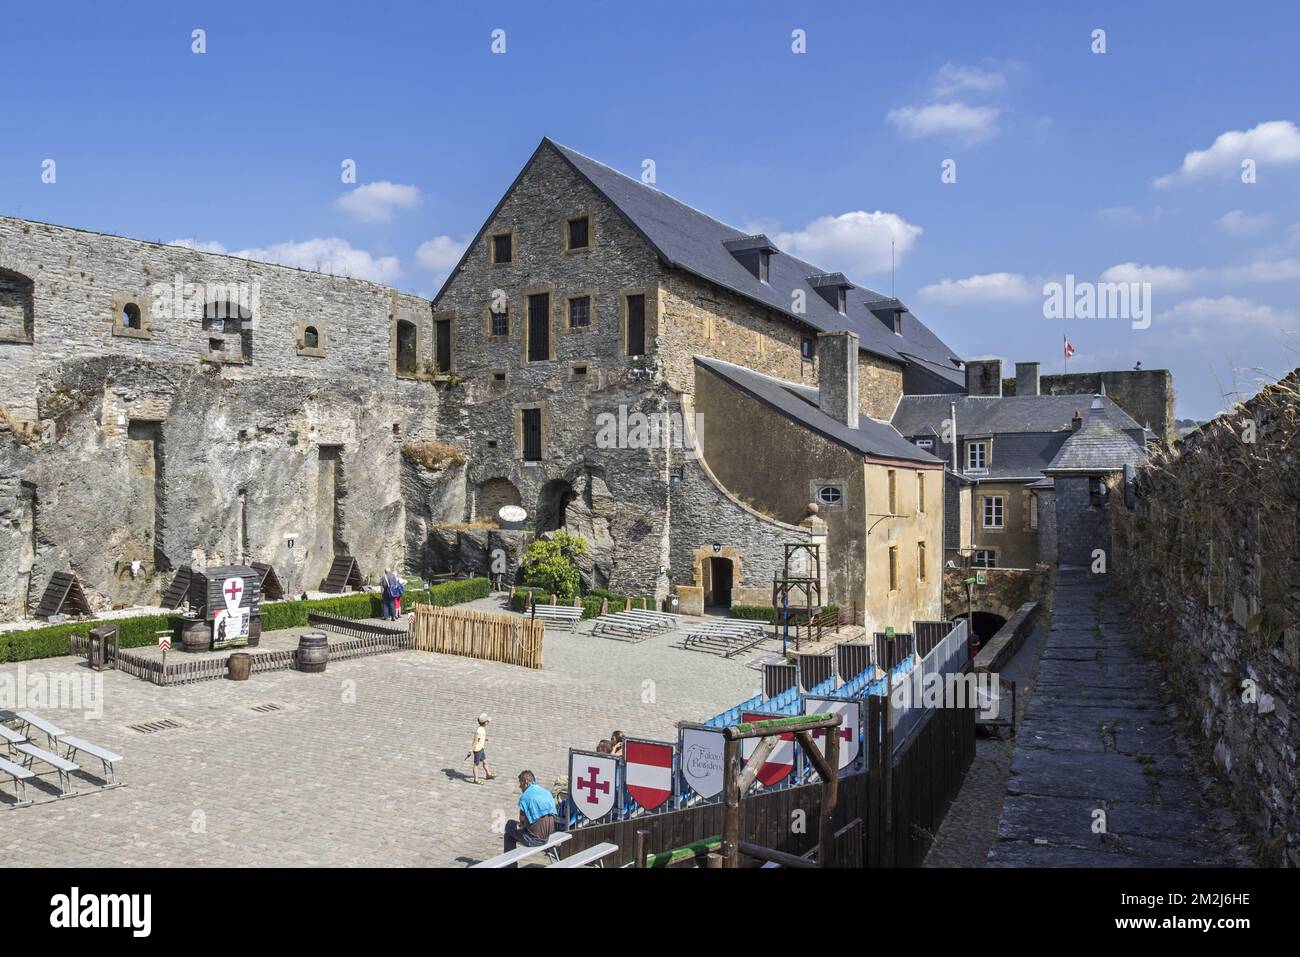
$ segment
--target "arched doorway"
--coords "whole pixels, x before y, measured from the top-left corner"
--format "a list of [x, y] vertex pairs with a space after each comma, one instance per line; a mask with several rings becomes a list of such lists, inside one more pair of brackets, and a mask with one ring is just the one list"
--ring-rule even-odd
[[706, 608], [729, 610], [731, 606], [734, 572], [734, 566], [731, 558], [719, 557], [710, 557], [705, 564], [704, 603]]
[[567, 523], [567, 515], [569, 506], [576, 497], [576, 493], [571, 484], [562, 479], [548, 481], [542, 488], [539, 497], [536, 515], [538, 533], [562, 529]]
[[[970, 634], [972, 653], [976, 652], [994, 636], [1006, 623], [1006, 618], [993, 612], [979, 611], [974, 611]], [[964, 614], [958, 616], [959, 619], [964, 619], [968, 616]]]

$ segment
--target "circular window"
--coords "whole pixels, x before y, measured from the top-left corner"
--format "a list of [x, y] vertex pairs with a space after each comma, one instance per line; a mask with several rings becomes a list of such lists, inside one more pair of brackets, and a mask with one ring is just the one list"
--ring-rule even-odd
[[134, 303], [127, 303], [123, 308], [121, 318], [122, 323], [124, 327], [134, 329], [141, 329], [141, 313], [138, 305]]
[[837, 486], [822, 486], [817, 491], [816, 497], [819, 504], [830, 506], [838, 505], [842, 500], [842, 490]]

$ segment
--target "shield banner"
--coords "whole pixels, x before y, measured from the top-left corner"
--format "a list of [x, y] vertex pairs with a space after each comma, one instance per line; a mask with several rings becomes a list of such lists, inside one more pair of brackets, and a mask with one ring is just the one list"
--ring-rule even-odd
[[696, 727], [682, 727], [680, 747], [682, 773], [690, 787], [703, 798], [710, 799], [721, 793], [724, 785], [724, 738], [721, 732], [713, 729]]
[[616, 781], [617, 759], [611, 755], [571, 750], [569, 776], [570, 797], [574, 805], [586, 819], [594, 822], [606, 816], [614, 808], [616, 801]]
[[674, 746], [670, 744], [632, 739], [627, 739], [624, 746], [625, 780], [628, 793], [639, 806], [648, 811], [654, 810], [664, 804], [672, 796]]
[[[792, 731], [779, 736], [779, 742], [757, 773], [757, 780], [766, 786], [771, 786], [783, 780], [793, 772], [795, 757], [795, 739]], [[742, 758], [747, 761], [759, 745], [761, 738], [749, 738], [742, 741]], [[770, 714], [747, 712], [741, 715], [741, 722], [754, 722], [768, 720], [782, 716]]]
[[[838, 770], [844, 770], [856, 760], [860, 751], [861, 703], [858, 699], [849, 700], [833, 698], [820, 698], [806, 697], [804, 711], [806, 715], [827, 713], [840, 715], [842, 722], [841, 726], [834, 730], [840, 735], [840, 742]], [[826, 733], [831, 729], [818, 729], [810, 733], [815, 745], [820, 753], [825, 754]]]

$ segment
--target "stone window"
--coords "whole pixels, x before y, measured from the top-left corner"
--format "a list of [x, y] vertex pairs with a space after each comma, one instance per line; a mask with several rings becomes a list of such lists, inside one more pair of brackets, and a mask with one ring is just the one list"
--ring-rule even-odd
[[967, 456], [966, 471], [971, 472], [984, 471], [988, 470], [988, 443], [984, 441], [972, 441], [967, 443]]
[[435, 319], [434, 324], [434, 338], [436, 370], [441, 374], [451, 373], [453, 366], [453, 351], [454, 327], [451, 319]]
[[588, 381], [589, 375], [589, 367], [587, 362], [576, 362], [570, 364], [570, 380], [573, 381], [583, 382]]
[[547, 361], [552, 358], [551, 343], [551, 294], [543, 291], [527, 294], [525, 298], [527, 312], [525, 331], [525, 361], [532, 362]]
[[1037, 494], [1031, 494], [1029, 498], [1029, 524], [1031, 529], [1037, 529], [1039, 526], [1039, 500]]
[[[213, 300], [205, 304], [202, 324], [209, 337], [208, 359], [224, 362], [239, 363], [252, 363], [252, 347], [251, 310], [233, 300]], [[220, 336], [221, 348], [214, 348], [212, 344]], [[231, 348], [236, 342], [239, 348]]]
[[898, 548], [895, 544], [888, 547], [888, 590], [893, 591], [898, 590]]
[[33, 280], [19, 273], [0, 268], [0, 341], [13, 343], [30, 344], [33, 340], [35, 285]]
[[805, 334], [801, 339], [801, 356], [804, 360], [811, 361], [815, 360], [816, 354], [816, 338]]
[[513, 230], [491, 234], [489, 242], [489, 262], [493, 265], [506, 265], [513, 262], [513, 245], [514, 234]]
[[626, 355], [631, 356], [640, 356], [645, 354], [646, 348], [646, 297], [642, 294], [632, 294], [625, 297], [625, 337]]
[[418, 369], [418, 330], [415, 324], [408, 320], [399, 320], [396, 325], [396, 369], [398, 375], [414, 375]]
[[1104, 478], [1095, 477], [1089, 479], [1089, 494], [1091, 507], [1103, 507], [1106, 502], [1108, 491]]
[[897, 496], [897, 475], [896, 471], [891, 469], [887, 473], [888, 501], [889, 515], [895, 515], [899, 514]]
[[844, 491], [843, 485], [836, 483], [814, 483], [814, 501], [822, 508], [836, 510], [843, 508]]
[[1004, 510], [1005, 498], [999, 495], [982, 496], [982, 526], [987, 529], [1002, 529], [1004, 525]]
[[489, 324], [488, 335], [492, 338], [505, 338], [509, 336], [510, 331], [509, 308], [507, 304], [499, 311], [489, 311]]
[[532, 403], [516, 406], [516, 434], [518, 453], [524, 463], [541, 463], [547, 443], [546, 424], [542, 403]]
[[507, 387], [507, 371], [504, 369], [492, 369], [489, 374], [489, 385], [490, 391], [494, 394], [500, 394], [505, 392]]
[[918, 581], [924, 583], [927, 579], [926, 542], [922, 541], [917, 543], [917, 575]]
[[925, 514], [926, 508], [926, 477], [924, 472], [917, 471], [917, 514]]
[[987, 549], [981, 549], [974, 552], [972, 559], [972, 566], [983, 568], [992, 568], [996, 566], [996, 554], [995, 550]]
[[588, 327], [591, 321], [591, 298], [585, 295], [572, 297], [568, 300], [569, 328], [578, 329]]
[[112, 307], [113, 313], [112, 332], [114, 336], [145, 339], [150, 337], [148, 299], [133, 292], [120, 292], [113, 295]]
[[324, 325], [315, 319], [300, 320], [298, 325], [297, 354], [301, 356], [312, 357], [325, 357], [325, 338], [323, 333]]
[[591, 227], [592, 219], [589, 214], [585, 214], [567, 220], [565, 228], [565, 252], [580, 252], [589, 250], [591, 246]]

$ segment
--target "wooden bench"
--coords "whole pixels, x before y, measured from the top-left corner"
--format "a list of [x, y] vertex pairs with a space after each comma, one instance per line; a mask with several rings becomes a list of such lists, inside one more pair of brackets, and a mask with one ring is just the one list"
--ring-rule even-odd
[[34, 760], [39, 760], [55, 769], [59, 775], [60, 798], [71, 796], [77, 793], [71, 786], [70, 773], [80, 770], [79, 765], [73, 762], [31, 744], [21, 744], [15, 746], [15, 750], [23, 755], [23, 766], [30, 771]]
[[604, 868], [604, 858], [618, 850], [618, 845], [612, 843], [605, 842], [593, 846], [564, 858], [550, 866], [554, 868], [577, 868], [586, 866], [590, 864], [599, 867]]
[[547, 623], [554, 623], [558, 626], [565, 627], [570, 631], [574, 630], [581, 618], [583, 608], [576, 606], [544, 604], [537, 604], [532, 607], [529, 614], [535, 613], [535, 617]]
[[544, 844], [533, 846], [525, 846], [521, 845], [512, 850], [472, 865], [471, 868], [499, 869], [509, 867], [538, 853], [545, 853], [554, 858], [558, 856], [558, 848], [564, 843], [571, 839], [572, 835], [568, 832], [556, 830]]
[[4, 758], [0, 758], [0, 773], [8, 774], [12, 779], [17, 800], [13, 807], [29, 806], [32, 802], [26, 797], [25, 784], [27, 780], [36, 777], [33, 772]]
[[52, 723], [31, 712], [24, 711], [16, 713], [15, 717], [23, 723], [24, 729], [29, 735], [32, 727], [46, 734], [47, 742], [50, 747], [57, 747], [58, 739], [63, 736], [64, 731]]
[[63, 736], [60, 743], [66, 748], [65, 759], [71, 761], [77, 759], [78, 753], [82, 752], [98, 759], [102, 762], [106, 782], [100, 789], [106, 789], [121, 786], [120, 782], [115, 782], [114, 771], [114, 766], [116, 762], [123, 760], [122, 756], [73, 736]]

